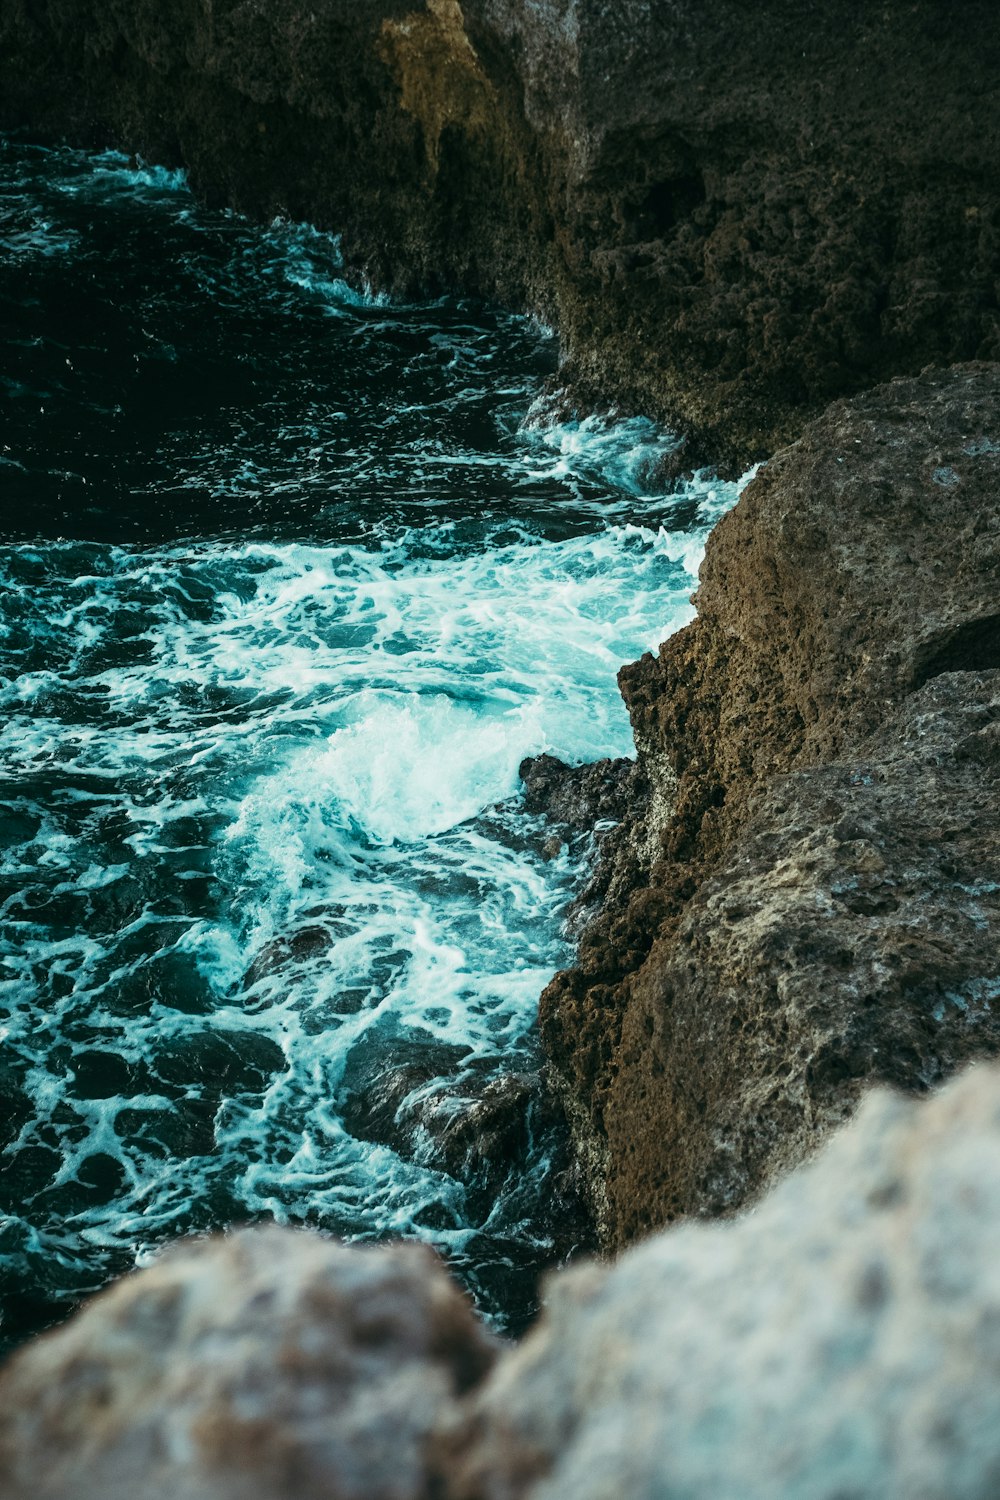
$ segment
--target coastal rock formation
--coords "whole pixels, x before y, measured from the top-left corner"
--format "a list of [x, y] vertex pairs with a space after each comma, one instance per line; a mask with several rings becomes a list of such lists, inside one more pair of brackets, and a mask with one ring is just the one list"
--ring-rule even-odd
[[457, 1397], [484, 1376], [497, 1349], [431, 1251], [412, 1245], [372, 1249], [346, 1248], [308, 1233], [267, 1228], [169, 1250], [153, 1268], [122, 1281], [94, 1300], [64, 1328], [29, 1345], [0, 1375], [0, 1495], [5, 1500], [67, 1500], [100, 1495], [103, 1500], [303, 1500], [423, 1500], [430, 1492], [430, 1438], [450, 1414]]
[[0, 1495], [215, 1500], [350, 1500], [611, 1500], [661, 1500], [837, 1500], [878, 1495], [886, 1500], [992, 1500], [1000, 1485], [1000, 1283], [995, 1247], [1000, 1228], [1000, 1072], [980, 1066], [920, 1104], [879, 1089], [815, 1162], [793, 1174], [752, 1214], [734, 1222], [679, 1225], [629, 1252], [613, 1267], [585, 1264], [551, 1278], [543, 1318], [519, 1346], [496, 1351], [429, 1252], [411, 1247], [347, 1250], [306, 1233], [260, 1229], [177, 1249], [93, 1301], [68, 1324], [24, 1349], [0, 1375]]
[[[570, 1157], [565, 1119], [537, 1072], [505, 1073], [489, 1079], [471, 1067], [459, 1083], [443, 1084], [441, 1075], [446, 1065], [458, 1070], [464, 1051], [445, 1044], [387, 1037], [376, 1033], [360, 1038], [349, 1055], [342, 1080], [341, 1110], [345, 1126], [355, 1138], [388, 1146], [402, 1157], [442, 1171], [461, 1183], [470, 1215], [480, 1222], [499, 1221], [505, 1202], [520, 1202], [541, 1142], [545, 1142], [544, 1161], [531, 1190], [545, 1199], [544, 1219], [536, 1218], [539, 1253], [546, 1244], [550, 1261], [558, 1261], [593, 1242], [588, 1219], [578, 1188], [578, 1174]], [[536, 1309], [530, 1284], [519, 1288], [526, 1306], [523, 1315], [511, 1298], [512, 1327], [527, 1321]]]
[[542, 1000], [543, 1036], [570, 1103], [604, 1239], [617, 1244], [677, 1215], [728, 1212], [797, 1160], [853, 1108], [865, 1083], [881, 1080], [925, 1090], [965, 1059], [1000, 1048], [1000, 969], [996, 960], [1000, 850], [995, 743], [1000, 714], [1000, 428], [1000, 370], [979, 364], [892, 383], [832, 409], [762, 471], [709, 540], [693, 624], [620, 674], [641, 760], [663, 795], [624, 827], [613, 846], [604, 909], [583, 936], [577, 967], [553, 981]]
[[605, 760], [573, 767], [548, 754], [527, 758], [518, 769], [524, 792], [524, 803], [529, 812], [540, 814], [572, 833], [591, 832], [597, 824], [607, 821], [618, 823], [632, 810], [642, 794], [637, 784], [637, 766], [629, 759]]
[[503, 1356], [484, 1386], [471, 1397], [465, 1445], [456, 1457], [453, 1494], [464, 1500], [660, 1500], [667, 1495], [692, 1500], [990, 1500], [1000, 1489], [1000, 1283], [994, 1242], [1000, 1226], [1000, 1076], [987, 1068], [973, 1070], [928, 1102], [916, 1105], [884, 1090], [873, 1094], [817, 1161], [785, 1181], [754, 1213], [735, 1223], [679, 1225], [631, 1251], [611, 1270], [585, 1265], [553, 1280], [543, 1321], [515, 1352]]
[[381, 286], [427, 291], [455, 288], [539, 312], [559, 327], [565, 360], [562, 376], [583, 404], [617, 402], [670, 420], [689, 437], [688, 460], [745, 464], [774, 451], [835, 396], [935, 362], [1000, 357], [997, 293], [1000, 117], [991, 88], [1000, 64], [1000, 17], [990, 0], [970, 0], [958, 12], [933, 0], [895, 0], [877, 7], [775, 0], [749, 8], [732, 0], [626, 0], [385, 0], [359, 7], [350, 0], [183, 0], [166, 10], [149, 0], [0, 0], [0, 127], [23, 126], [186, 165], [199, 192], [258, 216], [285, 213], [340, 231], [348, 262]]

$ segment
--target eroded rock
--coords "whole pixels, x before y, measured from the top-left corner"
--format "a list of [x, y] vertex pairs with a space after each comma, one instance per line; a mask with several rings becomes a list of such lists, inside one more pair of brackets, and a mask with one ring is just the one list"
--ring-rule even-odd
[[[582, 939], [577, 967], [553, 981], [542, 1000], [543, 1037], [569, 1094], [604, 1236], [616, 1244], [677, 1214], [729, 1211], [760, 1188], [770, 1172], [802, 1158], [826, 1129], [849, 1113], [867, 1079], [923, 1090], [967, 1057], [994, 1050], [1000, 1037], [989, 1003], [1000, 976], [994, 953], [998, 911], [990, 882], [1000, 879], [996, 771], [986, 752], [998, 708], [995, 673], [996, 659], [996, 603], [1000, 578], [1000, 373], [995, 365], [973, 365], [896, 382], [833, 408], [796, 443], [769, 463], [709, 539], [695, 623], [620, 675], [650, 785], [666, 787], [673, 805], [664, 821], [642, 816], [612, 846], [604, 908]], [[640, 856], [654, 842], [658, 853], [646, 869]]]
[[592, 832], [598, 823], [619, 822], [633, 809], [643, 793], [637, 785], [637, 763], [628, 759], [605, 760], [572, 767], [553, 756], [544, 754], [526, 759], [519, 767], [519, 775], [524, 787], [525, 806], [529, 812], [540, 814], [574, 832]]
[[966, 0], [960, 14], [932, 0], [897, 0], [864, 9], [849, 1], [771, 0], [750, 8], [736, 0], [622, 0], [384, 0], [361, 6], [350, 0], [179, 0], [166, 11], [152, 0], [4, 0], [0, 7], [0, 121], [187, 165], [200, 192], [259, 216], [288, 213], [340, 232], [350, 263], [382, 287], [484, 294], [541, 314], [559, 327], [565, 359], [562, 379], [582, 407], [613, 404], [663, 416], [689, 437], [684, 462], [745, 463], [774, 451], [834, 397], [935, 361], [1000, 357], [997, 299], [1000, 119], [989, 88], [1000, 64], [1000, 18], [991, 0]]
[[551, 1281], [544, 1320], [471, 1399], [471, 1413], [454, 1462], [456, 1500], [659, 1500], [869, 1500], [990, 1500], [1000, 1489], [1000, 1282], [995, 1245], [1000, 1226], [1000, 1073], [974, 1068], [927, 1103], [914, 1104], [884, 1089], [868, 1096], [853, 1124], [836, 1137], [817, 1161], [788, 1178], [755, 1212], [734, 1223], [683, 1226], [656, 1236], [609, 1269], [584, 1265]]
[[351, 1249], [307, 1233], [269, 1227], [171, 1249], [154, 1267], [116, 1284], [61, 1328], [26, 1346], [0, 1374], [0, 1494], [7, 1500], [78, 1500], [84, 1495], [107, 1500], [282, 1500], [409, 1500], [435, 1493], [428, 1443], [431, 1433], [449, 1419], [457, 1397], [483, 1377], [497, 1348], [433, 1253], [417, 1245]]
[[608, 1194], [618, 1233], [625, 1239], [678, 1215], [727, 1213], [810, 1153], [821, 1136], [848, 1117], [867, 1085], [880, 1080], [919, 1093], [937, 1085], [966, 1060], [1000, 1051], [1000, 750], [1000, 672], [941, 676], [914, 695], [850, 759], [776, 778], [753, 800], [747, 824], [684, 912], [668, 945], [654, 952], [634, 984], [605, 1117], [615, 1175]]

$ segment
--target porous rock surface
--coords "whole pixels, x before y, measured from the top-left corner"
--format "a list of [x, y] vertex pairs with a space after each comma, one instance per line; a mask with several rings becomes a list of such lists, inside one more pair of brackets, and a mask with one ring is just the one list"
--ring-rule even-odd
[[1000, 867], [999, 763], [994, 750], [1000, 713], [1000, 370], [981, 363], [895, 382], [832, 408], [762, 470], [710, 539], [697, 596], [699, 619], [620, 675], [642, 765], [665, 794], [624, 826], [613, 849], [604, 909], [583, 936], [576, 967], [555, 979], [542, 998], [542, 1034], [571, 1106], [601, 1230], [607, 1243], [621, 1243], [676, 1215], [728, 1212], [813, 1148], [824, 1132], [851, 1112], [865, 1083], [881, 1080], [923, 1091], [965, 1059], [998, 1050], [1000, 974], [996, 945]]
[[434, 1493], [428, 1442], [460, 1394], [480, 1379], [495, 1357], [495, 1344], [432, 1252], [411, 1244], [372, 1250], [344, 1247], [305, 1232], [266, 1228], [178, 1247], [90, 1302], [67, 1326], [32, 1342], [0, 1374], [0, 1495], [5, 1500], [82, 1500], [305, 1500], [422, 1500]]
[[1000, 1489], [1000, 1187], [1000, 1070], [980, 1065], [919, 1104], [887, 1089], [874, 1091], [816, 1160], [792, 1174], [753, 1212], [734, 1221], [677, 1225], [627, 1252], [616, 1265], [584, 1264], [551, 1277], [543, 1318], [519, 1346], [496, 1350], [430, 1253], [413, 1247], [349, 1250], [305, 1233], [262, 1228], [179, 1248], [92, 1301], [67, 1324], [27, 1346], [0, 1374], [0, 1496], [7, 1497], [211, 1500], [408, 1500], [872, 1500], [993, 1500]]
[[471, 1412], [452, 1490], [464, 1500], [847, 1500], [991, 1500], [1000, 1490], [1000, 1179], [1000, 1075], [984, 1066], [970, 1071], [929, 1101], [915, 1104], [885, 1089], [869, 1095], [851, 1126], [836, 1136], [818, 1160], [787, 1178], [756, 1211], [735, 1223], [677, 1225], [628, 1253], [611, 1269], [585, 1265], [553, 1280], [543, 1322], [470, 1398]]
[[187, 0], [0, 0], [0, 126], [20, 125], [187, 165], [200, 192], [255, 214], [301, 216], [342, 233], [348, 260], [381, 285], [430, 291], [453, 287], [540, 312], [560, 329], [568, 379], [583, 403], [617, 401], [665, 417], [694, 439], [690, 457], [739, 463], [771, 453], [832, 398], [928, 363], [1000, 356], [998, 301], [1000, 14], [991, 0], [889, 0], [877, 6], [807, 0], [618, 0]]

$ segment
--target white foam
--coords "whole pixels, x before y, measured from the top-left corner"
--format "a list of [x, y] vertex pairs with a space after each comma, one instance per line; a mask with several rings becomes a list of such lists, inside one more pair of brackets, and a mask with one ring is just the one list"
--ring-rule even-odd
[[[495, 340], [456, 317], [423, 323], [345, 284], [336, 238], [280, 222], [258, 236], [232, 221], [230, 259], [199, 247], [208, 230], [181, 177], [110, 156], [97, 162], [67, 155], [56, 193], [139, 196], [191, 239], [187, 273], [237, 305], [253, 286], [284, 311], [318, 303], [339, 320], [329, 331], [373, 340], [402, 326], [425, 366], [450, 378], [401, 395], [391, 417], [434, 412], [397, 450], [342, 454], [340, 427], [355, 414], [314, 408], [276, 414], [296, 461], [273, 469], [235, 418], [232, 450], [194, 455], [176, 486], [252, 496], [271, 488], [294, 501], [309, 482], [355, 518], [323, 544], [274, 537], [134, 548], [60, 542], [0, 552], [0, 585], [8, 602], [0, 622], [0, 754], [16, 792], [0, 805], [0, 992], [9, 1015], [5, 1047], [33, 1108], [15, 1144], [58, 1162], [13, 1241], [68, 1286], [91, 1275], [85, 1253], [141, 1258], [162, 1237], [262, 1213], [348, 1234], [419, 1234], [462, 1256], [478, 1233], [515, 1233], [499, 1212], [478, 1223], [461, 1183], [434, 1169], [417, 1142], [409, 1153], [351, 1138], [344, 1124], [344, 1082], [356, 1046], [408, 1039], [440, 1056], [442, 1072], [414, 1085], [434, 1093], [534, 1063], [537, 995], [569, 953], [558, 922], [577, 874], [569, 854], [543, 858], [544, 833], [512, 803], [521, 758], [546, 751], [573, 762], [631, 753], [629, 723], [614, 682], [617, 669], [691, 618], [689, 598], [709, 527], [738, 491], [702, 478], [664, 496], [655, 476], [675, 441], [646, 422], [517, 423], [535, 375], [497, 372]], [[72, 1196], [96, 1160], [109, 1179], [99, 1193]], [[546, 335], [509, 325], [526, 344]], [[483, 438], [483, 389], [493, 425]]]

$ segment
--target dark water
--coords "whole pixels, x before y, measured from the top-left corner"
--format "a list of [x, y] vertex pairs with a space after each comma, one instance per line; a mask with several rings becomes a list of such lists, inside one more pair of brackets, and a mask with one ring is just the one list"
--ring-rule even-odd
[[[550, 334], [528, 322], [458, 302], [392, 307], [354, 292], [342, 279], [335, 238], [283, 223], [264, 229], [196, 207], [181, 177], [101, 156], [0, 142], [0, 542], [0, 1263], [4, 1341], [15, 1343], [176, 1236], [267, 1218], [351, 1237], [421, 1236], [442, 1250], [490, 1317], [516, 1327], [531, 1313], [536, 1273], [562, 1249], [553, 1140], [532, 1118], [505, 1177], [445, 1164], [421, 1118], [460, 1117], [489, 1080], [538, 1066], [533, 1022], [539, 990], [568, 955], [559, 917], [578, 877], [577, 850], [546, 860], [543, 831], [518, 804], [518, 761], [542, 749], [579, 761], [631, 748], [614, 671], [681, 623], [708, 526], [734, 497], [734, 487], [694, 485], [678, 496], [658, 494], [651, 477], [669, 440], [643, 422], [525, 423], [555, 356]], [[389, 1069], [401, 1118], [372, 1124], [369, 1107]]]

